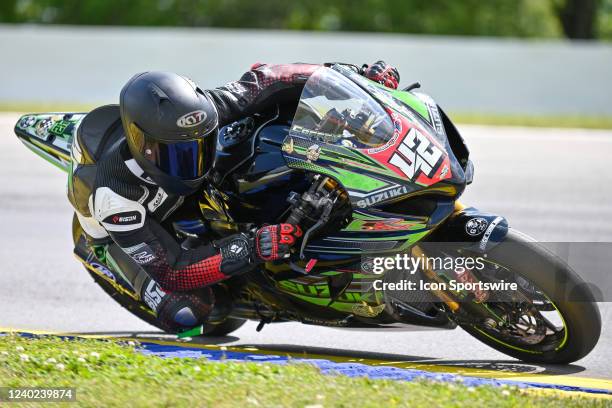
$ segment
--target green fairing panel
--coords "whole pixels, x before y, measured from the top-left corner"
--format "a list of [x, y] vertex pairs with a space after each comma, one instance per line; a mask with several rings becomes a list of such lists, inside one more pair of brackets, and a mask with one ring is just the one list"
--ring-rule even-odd
[[366, 208], [374, 201], [380, 202], [387, 201], [414, 191], [420, 189], [418, 185], [407, 180], [361, 152], [340, 146], [328, 144], [322, 142], [316, 143], [302, 137], [288, 136], [283, 145], [284, 157], [289, 167], [326, 175], [338, 181], [348, 193], [352, 204], [359, 208]]
[[35, 153], [64, 171], [69, 172], [71, 165], [71, 151], [72, 141], [79, 124], [87, 113], [43, 113], [41, 114], [28, 114], [21, 117], [18, 121], [15, 127], [15, 132], [19, 139], [30, 149]]
[[[352, 283], [341, 292], [333, 297], [330, 294], [330, 288], [327, 279], [316, 280], [311, 282], [307, 282], [300, 279], [291, 279], [278, 282], [277, 288], [288, 295], [309, 303], [324, 307], [328, 307], [337, 311], [344, 313], [355, 313], [363, 316], [356, 308], [356, 304], [360, 307], [374, 306], [383, 304], [384, 293], [374, 290], [372, 286], [372, 282], [381, 278], [379, 275], [366, 275], [355, 273], [352, 276]], [[339, 274], [345, 274], [348, 272], [336, 272]]]
[[[381, 164], [361, 152], [340, 146], [322, 143], [316, 144], [311, 140], [300, 137], [288, 137], [283, 145], [284, 156], [290, 167], [324, 174], [334, 178], [341, 182], [346, 189], [352, 189], [367, 192], [392, 184], [385, 180], [389, 178], [393, 179], [398, 183], [402, 183], [403, 179]], [[356, 173], [356, 171], [369, 173], [373, 176]], [[375, 177], [380, 174], [380, 178]]]
[[400, 100], [407, 105], [413, 109], [418, 113], [426, 120], [431, 124], [430, 115], [427, 106], [423, 101], [413, 94], [409, 92], [401, 91], [391, 91], [390, 93], [396, 98]]
[[364, 77], [350, 72], [344, 71], [348, 76], [362, 87], [370, 92], [371, 95], [382, 104], [394, 110], [398, 113], [409, 117], [412, 115], [407, 115], [406, 109], [406, 105], [417, 113], [428, 122], [432, 124], [431, 118], [427, 104], [419, 96], [407, 91], [396, 90], [388, 88], [381, 84], [372, 81]]

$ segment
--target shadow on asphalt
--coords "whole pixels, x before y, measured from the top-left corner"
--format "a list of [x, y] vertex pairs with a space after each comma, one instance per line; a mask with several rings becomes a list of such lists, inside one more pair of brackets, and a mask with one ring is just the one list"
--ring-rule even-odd
[[[450, 367], [458, 374], [463, 370], [473, 376], [479, 376], [478, 371], [482, 369], [482, 375], [490, 375], [492, 370], [497, 378], [510, 378], [528, 374], [551, 375], [563, 375], [574, 374], [584, 371], [585, 367], [577, 365], [551, 365], [528, 363], [524, 363], [517, 360], [447, 360], [431, 357], [382, 353], [363, 351], [281, 344], [243, 344], [241, 345], [228, 345], [237, 349], [244, 348], [255, 349], [271, 353], [289, 354], [296, 358], [328, 358], [341, 357], [344, 361], [377, 365], [400, 366], [404, 364], [405, 368], [426, 369], [433, 367], [439, 367], [440, 371]], [[71, 333], [75, 335], [121, 337], [128, 337], [143, 340], [178, 342], [186, 344], [211, 345], [221, 345], [241, 340], [234, 336], [212, 337], [197, 337], [189, 339], [177, 340], [176, 336], [157, 331], [141, 332], [123, 331], [125, 332], [89, 332]]]
[[[498, 378], [509, 377], [526, 374], [553, 375], [563, 375], [574, 374], [584, 371], [585, 367], [573, 364], [567, 365], [551, 365], [528, 363], [521, 362], [517, 360], [447, 360], [429, 357], [392, 354], [318, 347], [309, 347], [290, 345], [249, 344], [242, 347], [253, 347], [260, 350], [290, 353], [295, 356], [301, 354], [306, 358], [313, 355], [334, 357], [334, 356], [346, 358], [359, 362], [360, 360], [384, 360], [377, 365], [391, 365], [384, 363], [389, 362], [396, 366], [402, 363], [416, 363], [423, 365], [446, 367], [453, 367], [460, 371], [462, 368], [469, 369], [471, 375], [477, 375], [475, 370], [492, 371], [499, 373]], [[370, 363], [369, 361], [363, 363]]]

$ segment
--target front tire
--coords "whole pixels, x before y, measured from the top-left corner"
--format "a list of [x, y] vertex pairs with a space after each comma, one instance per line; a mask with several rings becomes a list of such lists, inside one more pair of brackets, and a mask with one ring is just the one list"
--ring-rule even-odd
[[593, 295], [584, 281], [563, 261], [540, 244], [530, 241], [526, 236], [510, 229], [506, 239], [487, 253], [487, 260], [503, 267], [532, 283], [550, 302], [561, 318], [564, 331], [558, 334], [558, 344], [544, 346], [540, 344], [523, 344], [510, 341], [501, 334], [482, 325], [470, 324], [461, 324], [462, 328], [480, 341], [505, 354], [527, 362], [555, 364], [567, 364], [585, 357], [597, 344], [601, 331], [601, 317]]

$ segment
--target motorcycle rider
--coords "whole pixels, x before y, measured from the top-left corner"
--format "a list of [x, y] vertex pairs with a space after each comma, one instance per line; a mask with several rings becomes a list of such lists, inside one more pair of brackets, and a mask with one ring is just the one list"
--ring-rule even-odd
[[[131, 258], [131, 262], [123, 262], [121, 268], [131, 284], [148, 306], [156, 312], [159, 323], [165, 330], [175, 332], [204, 323], [215, 301], [210, 285], [251, 270], [261, 263], [285, 258], [302, 234], [299, 226], [288, 224], [262, 226], [251, 233], [239, 233], [187, 250], [161, 224], [183, 204], [185, 198], [204, 186], [213, 160], [219, 128], [263, 110], [272, 103], [297, 103], [306, 80], [321, 65], [309, 64], [266, 65], [257, 63], [238, 80], [212, 90], [202, 90], [188, 79], [173, 73], [159, 72], [143, 72], [132, 77], [123, 88], [120, 95], [119, 113], [124, 138], [98, 154], [95, 171], [88, 194], [76, 194], [68, 192], [82, 228], [90, 241], [107, 242]], [[400, 79], [397, 70], [381, 60], [369, 66], [354, 69], [371, 80], [396, 89]]]

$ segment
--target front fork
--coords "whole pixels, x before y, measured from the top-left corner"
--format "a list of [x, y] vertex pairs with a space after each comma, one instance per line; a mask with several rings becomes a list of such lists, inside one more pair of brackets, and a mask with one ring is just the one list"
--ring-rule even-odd
[[[487, 250], [502, 242], [507, 234], [508, 226], [505, 218], [492, 214], [484, 213], [474, 208], [467, 206], [456, 200], [452, 215], [435, 233], [438, 240], [444, 239], [449, 242], [465, 242], [468, 249], [477, 253], [485, 254]], [[432, 290], [433, 294], [439, 298], [456, 317], [463, 315], [472, 316], [478, 316], [484, 318], [491, 318], [497, 323], [501, 323], [501, 318], [494, 313], [484, 301], [471, 300], [460, 302], [457, 294], [447, 290]], [[423, 269], [423, 274], [431, 281], [437, 283], [445, 283], [444, 279], [435, 271], [427, 265]], [[427, 253], [423, 246], [417, 244], [412, 249], [412, 257], [426, 257]], [[467, 294], [463, 294], [464, 299]]]

